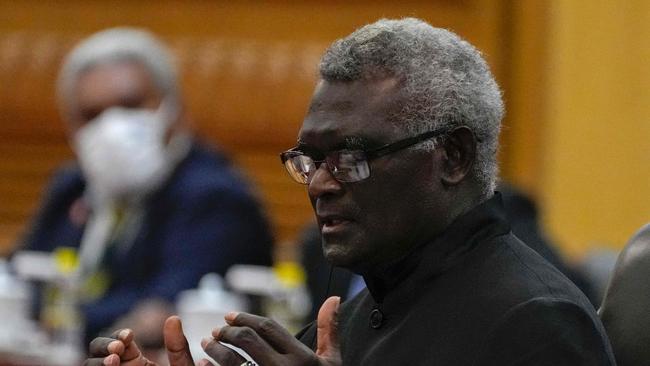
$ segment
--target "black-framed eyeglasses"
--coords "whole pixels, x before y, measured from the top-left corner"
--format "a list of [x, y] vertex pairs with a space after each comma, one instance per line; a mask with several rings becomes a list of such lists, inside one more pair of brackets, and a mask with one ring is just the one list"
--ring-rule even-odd
[[446, 133], [446, 129], [438, 129], [384, 145], [369, 151], [344, 149], [329, 152], [320, 158], [315, 158], [300, 150], [296, 147], [280, 154], [282, 163], [291, 177], [297, 182], [301, 184], [309, 184], [314, 174], [324, 161], [328, 169], [336, 180], [347, 183], [356, 182], [366, 179], [370, 176], [370, 170], [369, 161], [377, 158], [406, 148], [428, 139], [438, 137]]

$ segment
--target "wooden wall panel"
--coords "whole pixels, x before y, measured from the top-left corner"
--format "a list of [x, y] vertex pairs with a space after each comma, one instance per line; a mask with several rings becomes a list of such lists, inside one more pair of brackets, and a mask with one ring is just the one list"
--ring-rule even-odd
[[76, 41], [93, 32], [110, 26], [125, 25], [148, 27], [167, 42], [177, 57], [188, 107], [197, 131], [203, 138], [221, 145], [247, 172], [257, 185], [272, 220], [280, 243], [292, 242], [303, 225], [312, 219], [304, 188], [291, 182], [278, 162], [277, 153], [293, 145], [316, 78], [316, 66], [321, 53], [330, 42], [362, 25], [382, 17], [416, 16], [456, 31], [482, 50], [500, 81], [507, 79], [502, 41], [505, 20], [502, 16], [508, 2], [481, 0], [388, 2], [305, 1], [298, 3], [283, 1], [81, 1], [54, 2], [27, 0], [18, 2], [0, 0], [0, 155], [0, 252], [6, 252], [15, 241], [16, 234], [29, 216], [49, 172], [62, 161], [72, 156], [66, 142], [65, 127], [57, 114], [54, 96], [54, 82], [60, 59]]

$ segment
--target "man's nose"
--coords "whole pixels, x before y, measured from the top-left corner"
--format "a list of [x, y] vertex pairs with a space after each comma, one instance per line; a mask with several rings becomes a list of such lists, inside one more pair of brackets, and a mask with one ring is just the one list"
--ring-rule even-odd
[[308, 186], [308, 192], [311, 198], [318, 198], [328, 194], [335, 194], [340, 192], [343, 187], [341, 183], [335, 179], [324, 161], [315, 171], [312, 176]]

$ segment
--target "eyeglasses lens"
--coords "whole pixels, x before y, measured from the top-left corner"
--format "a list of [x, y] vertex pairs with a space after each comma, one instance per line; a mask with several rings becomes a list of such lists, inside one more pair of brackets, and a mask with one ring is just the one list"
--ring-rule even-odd
[[328, 166], [330, 166], [332, 173], [336, 179], [342, 182], [356, 182], [368, 178], [370, 174], [370, 169], [363, 151], [352, 151], [344, 150], [327, 158]]
[[310, 176], [316, 169], [314, 161], [309, 157], [305, 155], [295, 155], [288, 158], [285, 162], [285, 166], [291, 177], [297, 182], [303, 184], [308, 184]]

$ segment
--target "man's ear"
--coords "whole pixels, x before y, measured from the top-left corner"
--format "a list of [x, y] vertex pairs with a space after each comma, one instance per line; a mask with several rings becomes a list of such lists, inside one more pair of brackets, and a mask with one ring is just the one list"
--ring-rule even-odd
[[441, 149], [443, 154], [441, 178], [444, 185], [453, 186], [462, 182], [467, 176], [476, 159], [476, 139], [473, 132], [468, 127], [460, 127], [453, 130], [443, 138], [442, 143]]

